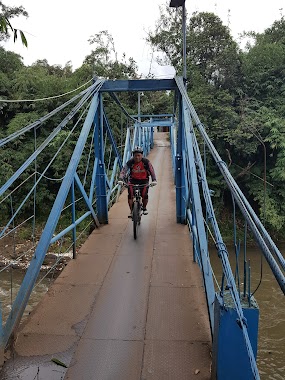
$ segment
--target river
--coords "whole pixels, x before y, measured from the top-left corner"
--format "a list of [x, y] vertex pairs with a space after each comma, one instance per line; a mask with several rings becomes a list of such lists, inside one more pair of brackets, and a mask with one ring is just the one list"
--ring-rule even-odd
[[[254, 296], [257, 300], [260, 310], [260, 320], [258, 350], [258, 367], [260, 374], [262, 380], [285, 380], [285, 299], [265, 259], [262, 259], [262, 265], [263, 271], [261, 284]], [[23, 278], [23, 272], [18, 270], [13, 270], [12, 273], [6, 272], [0, 272], [0, 279], [1, 286], [0, 290], [1, 300], [3, 307], [3, 320], [5, 321], [11, 309], [11, 297], [14, 299]], [[259, 252], [255, 247], [247, 248], [247, 256], [251, 263], [252, 279], [252, 291], [256, 288], [260, 278], [261, 256]], [[32, 294], [28, 305], [25, 311], [25, 317], [40, 300], [52, 282], [52, 279], [45, 278], [36, 288]], [[220, 261], [217, 256], [215, 249], [211, 249], [211, 260], [213, 268], [219, 279], [219, 273], [221, 268]], [[231, 262], [234, 262], [234, 256], [230, 251]], [[12, 282], [13, 289], [11, 294], [10, 286]], [[241, 272], [243, 271], [241, 266]]]
[[[285, 298], [269, 266], [263, 256], [262, 261], [262, 281], [260, 286], [254, 295], [260, 310], [258, 349], [258, 354], [257, 363], [261, 379], [264, 380], [285, 380]], [[251, 291], [254, 291], [259, 283], [261, 270], [261, 257], [260, 250], [255, 247], [248, 247], [246, 251], [247, 257], [250, 261], [251, 267]], [[214, 249], [211, 249], [211, 260], [212, 266], [219, 279], [220, 277], [220, 261]], [[235, 256], [232, 251], [228, 246], [231, 264], [235, 262]], [[243, 273], [243, 267], [241, 263], [244, 257], [240, 257], [240, 272]], [[284, 245], [282, 250], [280, 246], [279, 249], [284, 252]], [[241, 256], [243, 256], [243, 250], [241, 250]], [[243, 279], [241, 279], [242, 284], [243, 286]]]
[[[0, 274], [0, 285], [1, 283], [0, 291], [1, 303], [3, 308], [2, 310], [4, 324], [10, 312], [12, 303], [15, 299], [20, 286], [24, 277], [24, 271], [16, 269], [12, 269], [7, 271], [2, 271]], [[44, 275], [44, 273], [41, 273], [34, 289], [32, 293], [29, 301], [24, 313], [23, 320], [38, 303], [41, 299], [43, 295], [47, 292], [48, 288], [53, 281], [52, 278], [44, 278], [41, 282], [40, 280]]]

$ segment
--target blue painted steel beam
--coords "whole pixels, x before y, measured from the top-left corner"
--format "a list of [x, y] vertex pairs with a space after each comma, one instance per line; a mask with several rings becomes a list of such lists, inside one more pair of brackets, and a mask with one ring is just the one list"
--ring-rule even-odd
[[44, 229], [34, 254], [13, 305], [11, 312], [7, 319], [4, 329], [3, 339], [1, 343], [1, 347], [5, 347], [8, 342], [9, 338], [14, 330], [18, 325], [25, 309], [39, 272], [52, 238], [68, 194], [70, 190], [84, 147], [93, 123], [95, 114], [98, 107], [98, 93], [93, 98], [93, 99], [79, 137], [63, 180], [51, 211]]
[[92, 204], [93, 204], [93, 200], [95, 184], [96, 178], [98, 167], [98, 163], [99, 161], [97, 157], [95, 157], [93, 168], [92, 177], [90, 187], [89, 195], [89, 199], [91, 203]]
[[[270, 240], [265, 239], [269, 235], [267, 234], [264, 238], [263, 234], [265, 230], [252, 208], [248, 208], [248, 203], [239, 188], [228, 169], [225, 163], [221, 159], [214, 146], [209, 138], [206, 133], [202, 125], [197, 125], [197, 126], [201, 134], [204, 138], [211, 153], [225, 179], [225, 180], [229, 187], [235, 200], [237, 203], [254, 236], [276, 279], [280, 287], [285, 295], [285, 277], [283, 273], [275, 259], [272, 254], [268, 246], [270, 244]], [[282, 266], [284, 259], [279, 251], [278, 251], [276, 246], [272, 248], [276, 248], [274, 252]]]
[[[212, 335], [214, 331], [214, 311], [215, 289], [210, 264], [207, 258], [208, 254], [208, 243], [205, 229], [203, 213], [199, 188], [199, 182], [196, 169], [196, 160], [194, 154], [193, 135], [190, 130], [192, 123], [187, 105], [184, 101], [182, 102], [183, 108], [185, 147], [186, 154], [185, 154], [187, 161], [188, 176], [192, 192], [191, 196], [193, 203], [193, 209], [192, 214], [196, 225], [199, 238], [199, 248], [201, 255], [201, 260], [202, 268], [201, 266], [205, 288], [210, 324]], [[188, 204], [185, 206], [190, 209]]]
[[110, 140], [112, 145], [112, 147], [115, 153], [115, 155], [118, 159], [120, 168], [122, 168], [122, 161], [121, 156], [117, 148], [117, 145], [114, 138], [111, 127], [110, 127], [105, 111], [104, 114], [104, 124], [108, 134]]
[[[234, 277], [230, 266], [227, 252], [225, 246], [220, 241], [218, 236], [216, 244], [222, 263], [223, 267], [223, 271], [227, 280], [228, 285], [231, 295], [238, 317], [238, 322], [243, 335], [243, 340], [245, 344], [247, 354], [244, 358], [244, 360], [249, 360], [252, 374], [254, 379], [260, 379], [252, 346], [250, 340], [247, 328], [247, 323], [245, 317], [244, 317], [240, 299], [236, 286]], [[201, 126], [198, 117], [194, 108], [188, 96], [181, 78], [176, 78], [177, 84], [187, 108], [195, 122], [196, 122], [199, 130]], [[211, 146], [211, 152], [215, 153], [214, 152], [213, 144], [211, 142], [205, 131], [203, 131], [202, 135], [208, 146]], [[218, 332], [218, 326], [217, 329], [215, 327], [215, 334], [219, 333]], [[215, 233], [217, 233], [219, 229], [215, 229]], [[213, 155], [214, 159], [215, 157], [214, 153]], [[231, 188], [230, 183], [229, 186]]]
[[97, 217], [92, 205], [80, 180], [77, 173], [75, 173], [75, 180], [78, 187], [80, 191], [87, 206], [91, 212], [92, 217], [96, 226], [99, 227], [100, 225], [100, 224]]
[[106, 181], [105, 164], [103, 163], [99, 163], [96, 178], [96, 190], [97, 208], [97, 212], [98, 218], [100, 223], [105, 224], [109, 223], [108, 222], [108, 203], [106, 185]]
[[77, 226], [84, 220], [89, 216], [91, 215], [91, 211], [88, 211], [81, 216], [81, 217], [76, 220], [70, 225], [63, 230], [51, 239], [50, 244], [51, 245], [53, 244], [60, 239], [69, 232], [71, 231]]
[[[215, 320], [217, 333], [214, 338], [213, 345], [213, 360], [212, 373], [215, 379], [220, 380], [235, 380], [256, 379], [260, 378], [257, 374], [253, 375], [250, 362], [244, 342], [244, 340], [240, 326], [235, 322], [239, 319], [237, 312], [233, 306], [229, 292], [227, 292], [223, 300], [217, 296], [215, 300]], [[255, 359], [257, 355], [258, 328], [259, 322], [259, 308], [254, 300], [252, 307], [249, 307], [245, 299], [242, 306], [243, 313], [246, 319], [249, 338]]]
[[[171, 152], [172, 164], [173, 178], [175, 178], [175, 168], [176, 150], [176, 127], [174, 123], [173, 125], [170, 129], [170, 140]], [[174, 181], [175, 183], [175, 180]]]
[[74, 179], [71, 186], [71, 201], [72, 219], [72, 223], [74, 226], [73, 230], [72, 228], [73, 247], [73, 259], [77, 258], [76, 257], [76, 225], [74, 225], [76, 220], [76, 213], [75, 200], [76, 202], [75, 195], [75, 188]]
[[96, 188], [97, 210], [97, 216], [100, 223], [104, 224], [108, 224], [108, 205], [107, 198], [106, 177], [106, 173], [104, 159], [104, 116], [103, 105], [102, 92], [99, 95], [100, 100], [98, 109], [94, 118], [95, 125], [94, 136], [94, 146], [95, 156], [98, 160], [98, 163], [95, 180]]
[[158, 79], [141, 79], [137, 80], [106, 80], [100, 90], [102, 92], [123, 92], [127, 91], [129, 92], [148, 91], [161, 91], [174, 90], [178, 88], [174, 79], [162, 79], [158, 80]]
[[110, 199], [111, 195], [112, 194], [114, 190], [113, 185], [114, 187], [114, 181], [117, 170], [118, 161], [118, 157], [116, 157], [114, 161], [112, 173], [110, 181], [110, 190], [108, 191], [107, 198], [107, 203], [109, 204]]
[[179, 117], [177, 135], [177, 148], [176, 152], [175, 173], [176, 200], [176, 215], [177, 223], [182, 223], [183, 225], [186, 221], [186, 216], [185, 193], [185, 183], [184, 166], [182, 161], [183, 157], [184, 142], [183, 135], [183, 130], [184, 124], [182, 108], [182, 99], [180, 96], [179, 113]]
[[157, 122], [153, 121], [151, 122], [141, 122], [141, 126], [144, 127], [161, 127], [159, 126], [165, 127], [163, 126], [167, 127], [171, 127], [173, 123], [171, 122], [173, 121], [159, 121]]
[[[91, 215], [94, 221], [96, 227], [100, 227], [100, 224], [91, 202], [88, 197], [82, 184], [76, 172], [75, 174], [75, 180], [78, 187], [89, 210], [89, 212], [85, 213], [84, 216], [77, 220], [76, 221], [74, 216], [75, 214], [74, 204], [72, 202], [72, 224], [52, 238], [50, 244], [52, 244], [58, 240], [62, 237], [67, 233], [73, 229], [75, 230], [75, 227], [83, 221], [87, 216]], [[74, 200], [74, 195], [73, 184], [72, 187], [72, 200]]]
[[278, 260], [284, 271], [285, 265], [285, 260], [281, 253], [275, 245], [254, 211], [251, 207], [232, 176], [225, 163], [221, 159], [219, 155], [201, 123], [195, 110], [189, 98], [188, 97], [183, 84], [180, 78], [176, 78], [177, 83], [180, 90], [184, 95], [188, 107], [199, 131], [210, 151], [225, 180], [229, 187], [235, 200], [239, 206], [241, 211], [250, 227], [252, 232], [264, 255], [283, 293], [285, 294], [285, 277], [278, 265], [270, 250], [271, 249]]
[[0, 196], [4, 194], [4, 193], [14, 182], [27, 168], [37, 157], [48, 145], [53, 139], [65, 126], [74, 116], [82, 106], [89, 99], [93, 92], [88, 92], [78, 103], [70, 112], [51, 133], [46, 139], [35, 151], [21, 166], [9, 179], [0, 189]]
[[[140, 115], [141, 119], [146, 118], [158, 119], [159, 120], [163, 118], [173, 118], [174, 116], [174, 114], [151, 114], [153, 115], [147, 114], [142, 114]], [[138, 115], [131, 115], [132, 117], [137, 118], [140, 116]]]

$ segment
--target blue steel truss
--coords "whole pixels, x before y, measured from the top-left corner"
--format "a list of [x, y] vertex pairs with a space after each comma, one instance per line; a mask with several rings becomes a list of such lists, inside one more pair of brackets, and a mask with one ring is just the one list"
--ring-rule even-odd
[[[154, 127], [164, 126], [169, 127], [172, 157], [173, 174], [176, 191], [176, 215], [178, 223], [188, 224], [193, 244], [194, 260], [199, 264], [203, 277], [213, 342], [213, 367], [217, 379], [260, 379], [256, 363], [258, 319], [258, 308], [248, 286], [242, 297], [238, 291], [235, 278], [230, 265], [226, 246], [223, 241], [215, 215], [205, 170], [196, 135], [199, 135], [217, 164], [234, 198], [259, 245], [281, 289], [285, 294], [285, 283], [284, 278], [285, 262], [283, 257], [241, 191], [215, 149], [196, 113], [186, 91], [182, 78], [160, 80], [121, 80], [111, 81], [98, 79], [88, 88], [49, 114], [0, 141], [1, 147], [23, 135], [30, 130], [34, 130], [45, 121], [75, 101], [79, 101], [62, 121], [0, 188], [0, 195], [4, 200], [13, 195], [15, 182], [20, 180], [24, 172], [34, 164], [39, 156], [66, 127], [76, 114], [79, 119], [87, 114], [64, 176], [31, 261], [5, 324], [1, 325], [1, 347], [3, 351], [13, 333], [19, 324], [40, 271], [42, 264], [50, 246], [67, 234], [72, 233], [73, 258], [76, 257], [77, 226], [90, 216], [95, 226], [108, 222], [108, 210], [115, 201], [121, 190], [116, 182], [119, 171], [130, 157], [134, 145], [141, 145], [146, 156], [153, 147], [153, 133]], [[174, 91], [173, 114], [151, 115], [129, 115], [120, 103], [116, 93], [129, 91], [135, 92], [148, 91]], [[103, 94], [107, 92], [120, 108], [129, 121], [124, 127], [124, 149], [118, 145], [103, 105]], [[209, 251], [208, 232], [209, 224], [213, 233], [217, 252], [222, 264], [223, 276], [221, 289], [218, 293], [215, 289]], [[36, 175], [36, 180], [30, 190], [0, 232], [1, 239], [14, 230], [16, 217], [29, 198], [34, 194], [37, 187], [52, 163], [53, 158], [45, 169]], [[71, 224], [58, 232], [57, 228], [61, 215], [68, 207], [71, 218]], [[85, 175], [80, 171], [83, 152], [89, 140], [91, 141]], [[233, 339], [239, 347], [227, 349], [227, 336], [225, 327], [228, 323], [231, 328]], [[83, 200], [86, 210], [77, 218], [76, 204], [78, 200], [76, 194]], [[89, 175], [90, 180], [87, 184], [87, 168], [91, 168]], [[69, 194], [72, 202], [66, 206]]]

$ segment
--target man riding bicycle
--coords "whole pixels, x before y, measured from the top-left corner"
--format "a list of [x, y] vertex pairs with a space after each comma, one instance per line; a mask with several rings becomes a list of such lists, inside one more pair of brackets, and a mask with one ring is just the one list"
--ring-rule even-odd
[[153, 167], [151, 163], [147, 158], [143, 157], [143, 150], [140, 146], [136, 146], [133, 151], [133, 157], [128, 161], [120, 172], [118, 184], [123, 185], [125, 179], [128, 178], [127, 183], [128, 181], [128, 203], [132, 214], [133, 198], [133, 184], [146, 185], [143, 187], [142, 185], [141, 191], [143, 207], [143, 214], [146, 215], [148, 214], [146, 207], [148, 202], [148, 197], [149, 179], [150, 175], [152, 180], [151, 186], [155, 186], [157, 184], [155, 172]]

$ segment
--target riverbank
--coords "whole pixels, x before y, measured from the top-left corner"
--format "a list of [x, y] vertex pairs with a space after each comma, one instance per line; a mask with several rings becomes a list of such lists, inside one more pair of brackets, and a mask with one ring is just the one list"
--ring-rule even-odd
[[[22, 270], [26, 270], [33, 256], [36, 247], [38, 243], [38, 240], [24, 239], [8, 235], [0, 240], [0, 271], [7, 270], [15, 269]], [[46, 254], [45, 258], [41, 267], [41, 272], [47, 272], [52, 269], [56, 272], [60, 273], [64, 268], [72, 257], [72, 251], [64, 252], [64, 253], [60, 251], [60, 247], [58, 245], [58, 252], [53, 252], [51, 251]]]

